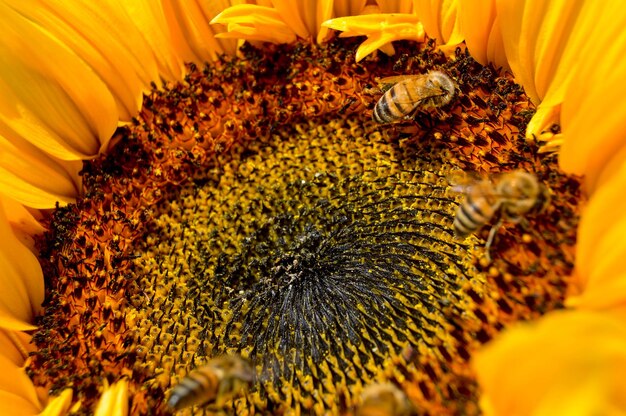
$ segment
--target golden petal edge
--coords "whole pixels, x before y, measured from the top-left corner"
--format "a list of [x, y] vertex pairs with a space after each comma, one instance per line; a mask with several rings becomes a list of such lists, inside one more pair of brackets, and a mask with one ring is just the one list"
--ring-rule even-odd
[[473, 3], [464, 2], [460, 2], [458, 12], [460, 24], [460, 29], [463, 34], [467, 47], [474, 58], [481, 64], [486, 65], [489, 61], [488, 49], [490, 37], [496, 16], [495, 0], [490, 1], [481, 1]]
[[106, 388], [102, 394], [95, 411], [95, 416], [124, 416], [128, 415], [128, 382], [125, 380], [121, 380]]
[[296, 32], [283, 19], [279, 12], [275, 8], [262, 6], [244, 4], [246, 5], [236, 5], [225, 10], [211, 20], [210, 24], [223, 24], [227, 25], [227, 32], [220, 33], [217, 38], [239, 38], [253, 40], [265, 40], [271, 42], [279, 42], [283, 43], [295, 41], [296, 37]]
[[[2, 208], [0, 216], [0, 233], [3, 237], [0, 243], [0, 264], [4, 273], [0, 277], [0, 292], [2, 296], [0, 300], [0, 309], [3, 314], [2, 321], [6, 323], [0, 325], [12, 329], [26, 329], [33, 320], [35, 314], [39, 313], [43, 301], [44, 291], [43, 275], [40, 264], [31, 250], [22, 244], [14, 234]], [[18, 320], [22, 323], [19, 328], [14, 327], [13, 319]], [[10, 322], [12, 326], [6, 326]]]
[[623, 322], [608, 314], [580, 311], [561, 311], [550, 313], [538, 321], [513, 327], [491, 342], [474, 356], [472, 364], [477, 372], [479, 382], [484, 392], [484, 399], [491, 414], [501, 415], [510, 414], [566, 414], [574, 408], [583, 409], [582, 414], [603, 414], [608, 409], [620, 408], [624, 412], [624, 405], [618, 397], [625, 397], [623, 383], [617, 382], [619, 374], [626, 370], [626, 327]]
[[73, 394], [73, 390], [69, 388], [62, 391], [57, 397], [51, 398], [46, 406], [39, 416], [62, 416], [68, 414], [71, 406]]
[[[41, 405], [38, 398], [35, 387], [22, 366], [17, 366], [10, 362], [8, 358], [0, 354], [0, 368], [2, 368], [0, 375], [0, 414], [7, 415], [30, 414], [35, 414], [39, 412]], [[26, 407], [16, 413], [12, 413], [9, 409], [16, 409], [13, 407], [19, 404]], [[23, 413], [27, 409], [28, 413]]]
[[16, 132], [29, 131], [34, 123], [49, 132], [48, 136], [38, 135], [39, 147], [44, 146], [47, 151], [61, 158], [70, 153], [73, 158], [78, 159], [97, 154], [102, 143], [108, 141], [117, 125], [118, 112], [111, 92], [100, 79], [77, 55], [34, 24], [5, 5], [0, 5], [0, 23], [3, 27], [3, 36], [0, 42], [0, 80], [0, 91], [2, 98], [0, 112], [5, 120]]

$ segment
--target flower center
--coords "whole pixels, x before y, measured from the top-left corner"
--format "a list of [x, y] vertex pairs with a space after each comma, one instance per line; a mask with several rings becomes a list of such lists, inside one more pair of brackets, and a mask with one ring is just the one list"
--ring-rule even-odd
[[[89, 163], [85, 169], [86, 196], [79, 203], [57, 212], [50, 225], [52, 243], [62, 241], [60, 255], [53, 244], [41, 252], [49, 277], [47, 304], [31, 369], [35, 382], [53, 389], [72, 383], [88, 405], [95, 398], [99, 378], [129, 377], [134, 413], [166, 413], [165, 400], [172, 386], [193, 368], [223, 353], [242, 355], [253, 364], [255, 376], [248, 393], [225, 405], [233, 411], [336, 413], [350, 411], [360, 403], [362, 389], [378, 381], [396, 384], [416, 407], [432, 413], [473, 412], [479, 394], [467, 362], [472, 352], [510, 321], [529, 318], [560, 305], [571, 264], [577, 190], [575, 181], [558, 174], [551, 158], [540, 162], [534, 145], [519, 138], [532, 109], [519, 87], [460, 53], [451, 62], [428, 46], [399, 45], [399, 58], [354, 64], [350, 44], [340, 42], [323, 49], [302, 45], [264, 50], [244, 49], [244, 59], [226, 60], [201, 72], [193, 69], [183, 85], [169, 85], [147, 97], [141, 119], [130, 129], [120, 132], [121, 141], [110, 156]], [[461, 197], [448, 183], [453, 171], [499, 172], [513, 169], [531, 171], [558, 196], [546, 213], [499, 229], [492, 249], [493, 264], [479, 263], [490, 224], [465, 239], [455, 235], [453, 223]], [[438, 110], [419, 112], [414, 123], [380, 126], [371, 120], [371, 109], [378, 98], [363, 92], [375, 84], [374, 76], [395, 72], [426, 71], [437, 67], [453, 77], [460, 88], [452, 102]], [[565, 213], [558, 225], [549, 219], [554, 213]]]

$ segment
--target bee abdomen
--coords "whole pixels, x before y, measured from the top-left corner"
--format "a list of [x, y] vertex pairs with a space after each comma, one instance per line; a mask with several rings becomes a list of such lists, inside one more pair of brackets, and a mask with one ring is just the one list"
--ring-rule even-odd
[[482, 204], [483, 206], [468, 195], [467, 200], [459, 205], [453, 224], [457, 235], [464, 237], [476, 231], [490, 220], [496, 210], [487, 203]]
[[[390, 123], [402, 118], [411, 112], [415, 106], [399, 103], [397, 98], [398, 94], [410, 96], [410, 92], [404, 84], [397, 84], [392, 87], [382, 96], [374, 107], [373, 116], [374, 121], [380, 124]], [[404, 91], [398, 91], [401, 87]]]
[[216, 386], [217, 380], [204, 372], [197, 370], [183, 378], [181, 382], [175, 386], [168, 401], [168, 406], [173, 409], [177, 410], [195, 405], [202, 404], [215, 399], [217, 391]]

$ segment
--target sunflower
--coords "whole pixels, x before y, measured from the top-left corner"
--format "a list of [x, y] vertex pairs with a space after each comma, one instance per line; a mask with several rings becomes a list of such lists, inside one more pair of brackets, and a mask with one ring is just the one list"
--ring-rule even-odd
[[[621, 134], [626, 10], [617, 2], [482, 1], [477, 3], [416, 1], [314, 1], [108, 2], [90, 5], [31, 0], [0, 2], [1, 136], [5, 158], [0, 159], [5, 280], [1, 296], [3, 378], [0, 405], [3, 414], [172, 414], [175, 389], [195, 368], [209, 375], [204, 404], [182, 410], [189, 413], [356, 414], [620, 414], [626, 411], [621, 380], [626, 364], [622, 227], [623, 139]], [[549, 203], [518, 220], [498, 209], [466, 237], [454, 232], [457, 211], [470, 207], [463, 193], [482, 186], [496, 187], [518, 171], [529, 172], [549, 194]], [[449, 103], [412, 111], [393, 123], [374, 123], [371, 111], [385, 91], [379, 80], [389, 76], [430, 74], [440, 70], [455, 86]], [[223, 355], [245, 364], [243, 374], [215, 365]]]

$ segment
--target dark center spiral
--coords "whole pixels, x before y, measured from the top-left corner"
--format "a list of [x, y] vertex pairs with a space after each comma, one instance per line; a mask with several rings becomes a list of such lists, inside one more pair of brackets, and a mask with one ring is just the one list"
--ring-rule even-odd
[[[457, 204], [444, 176], [450, 168], [443, 162], [445, 151], [432, 152], [428, 161], [416, 154], [416, 148], [385, 141], [370, 122], [359, 119], [329, 119], [326, 127], [303, 122], [270, 139], [234, 151], [227, 163], [210, 168], [161, 208], [161, 220], [173, 216], [185, 227], [172, 229], [167, 219], [147, 239], [165, 258], [158, 263], [180, 262], [170, 267], [184, 283], [173, 288], [170, 275], [140, 287], [156, 286], [154, 293], [175, 291], [177, 299], [187, 299], [188, 309], [168, 311], [171, 317], [198, 328], [196, 355], [206, 358], [233, 351], [250, 359], [257, 366], [257, 394], [281, 403], [297, 401], [304, 408], [311, 408], [315, 402], [328, 399], [315, 397], [315, 390], [334, 396], [324, 406], [331, 409], [341, 405], [336, 394], [343, 388], [345, 394], [380, 377], [385, 364], [402, 356], [405, 349], [437, 345], [449, 327], [448, 313], [468, 301], [466, 291], [469, 280], [480, 282], [464, 241], [454, 237], [452, 222]], [[169, 256], [183, 240], [186, 264]], [[353, 130], [357, 137], [339, 137], [334, 133]], [[140, 274], [151, 275], [156, 272], [148, 266]], [[357, 126], [364, 122], [369, 134]], [[161, 310], [157, 297], [149, 295]]]

